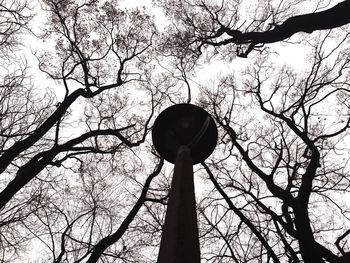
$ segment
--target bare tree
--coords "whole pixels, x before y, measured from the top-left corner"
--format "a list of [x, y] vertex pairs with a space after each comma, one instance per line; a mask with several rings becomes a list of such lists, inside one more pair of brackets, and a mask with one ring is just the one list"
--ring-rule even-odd
[[[50, 253], [46, 259], [56, 263], [66, 260], [79, 262], [89, 257], [89, 262], [95, 262], [101, 257], [122, 257], [123, 250], [105, 253], [106, 249], [120, 239], [144, 202], [150, 182], [160, 171], [161, 165], [156, 165], [156, 171], [149, 176], [145, 183], [140, 184], [134, 176], [145, 176], [145, 171], [140, 171], [140, 162], [134, 149], [143, 143], [150, 129], [150, 120], [164, 97], [151, 79], [153, 63], [153, 44], [156, 34], [152, 18], [141, 9], [130, 10], [119, 8], [117, 3], [104, 1], [43, 1], [41, 6], [48, 16], [44, 30], [38, 41], [56, 41], [55, 49], [35, 51], [39, 69], [46, 75], [49, 84], [62, 91], [54, 94], [40, 91], [30, 80], [25, 62], [19, 70], [10, 71], [2, 77], [1, 94], [1, 144], [0, 171], [2, 175], [0, 198], [1, 216], [1, 260], [5, 262], [21, 256], [20, 249], [30, 245], [29, 240], [34, 239], [41, 242]], [[12, 52], [7, 46], [15, 44], [17, 27], [26, 26], [25, 3], [18, 2], [18, 11], [6, 15], [15, 16], [15, 22], [7, 18], [6, 23], [15, 23], [4, 30], [8, 35], [1, 46]], [[112, 209], [112, 195], [117, 200], [113, 191], [127, 191], [127, 184], [131, 192], [122, 194], [131, 198], [142, 188], [142, 193], [135, 205], [123, 203]], [[118, 188], [113, 184], [120, 180], [112, 178], [117, 175], [129, 182]], [[132, 95], [138, 89], [141, 96]], [[117, 223], [121, 224], [119, 230], [114, 229]], [[139, 164], [132, 169], [132, 163]], [[5, 11], [12, 12], [9, 6]], [[103, 198], [104, 192], [110, 195]], [[80, 231], [78, 225], [84, 225]]]
[[[272, 66], [263, 58], [245, 73], [249, 75], [243, 85], [237, 84], [230, 78], [225, 78], [216, 93], [209, 93], [204, 103], [210, 107], [222, 131], [222, 144], [226, 158], [203, 165], [216, 189], [210, 201], [203, 201], [202, 214], [210, 236], [206, 238], [213, 240], [220, 237], [222, 242], [215, 257], [218, 262], [224, 262], [225, 257], [236, 262], [296, 262], [348, 262], [349, 252], [346, 238], [348, 234], [349, 216], [349, 208], [340, 196], [349, 196], [349, 158], [346, 143], [348, 139], [350, 118], [347, 100], [350, 92], [348, 74], [349, 69], [348, 50], [348, 37], [344, 38], [339, 46], [329, 49], [324, 48], [331, 35], [327, 34], [318, 43], [314, 44], [308, 72], [302, 75], [285, 66], [276, 75]], [[254, 112], [254, 118], [241, 117], [240, 115], [248, 110]], [[249, 107], [243, 107], [247, 102]], [[343, 245], [339, 246], [340, 239]]]
[[[83, 41], [90, 41], [89, 36], [82, 30], [90, 30], [84, 24], [90, 6], [96, 8], [94, 1], [78, 5], [77, 3], [61, 2], [47, 2], [48, 11], [52, 12], [52, 30], [49, 34], [56, 34], [60, 37], [61, 45], [57, 47], [57, 62], [61, 62], [60, 67], [50, 67], [45, 63], [51, 63], [54, 58], [49, 62], [45, 54], [40, 57], [39, 67], [53, 79], [61, 81], [65, 89], [64, 99], [57, 103], [55, 110], [27, 136], [20, 140], [15, 140], [4, 149], [1, 158], [1, 172], [5, 171], [19, 155], [34, 146], [51, 131], [51, 138], [45, 138], [46, 150], [34, 154], [31, 159], [19, 168], [14, 178], [1, 193], [1, 208], [5, 205], [14, 195], [18, 191], [48, 165], [60, 166], [63, 161], [78, 154], [84, 154], [89, 152], [104, 153], [110, 153], [115, 151], [117, 147], [124, 144], [128, 147], [139, 145], [147, 134], [149, 117], [141, 131], [134, 123], [126, 123], [122, 126], [114, 120], [110, 120], [112, 116], [105, 116], [104, 112], [100, 112], [95, 127], [87, 120], [87, 132], [61, 143], [61, 125], [69, 108], [79, 97], [88, 99], [96, 97], [97, 101], [102, 99], [100, 94], [133, 81], [141, 81], [139, 73], [130, 71], [133, 67], [127, 68], [129, 61], [142, 59], [143, 53], [150, 48], [154, 34], [151, 23], [148, 33], [145, 29], [142, 33], [148, 34], [135, 40], [130, 38], [122, 39], [122, 37], [127, 37], [131, 34], [137, 34], [136, 30], [140, 30], [135, 24], [122, 33], [122, 29], [114, 35], [114, 27], [110, 28], [106, 26], [113, 26], [116, 21], [108, 21], [108, 17], [100, 17], [106, 21], [97, 21], [98, 25], [106, 27], [99, 41], [111, 41], [102, 47], [93, 40], [89, 44]], [[108, 62], [112, 55], [119, 65], [111, 79], [100, 71], [99, 66], [104, 58]], [[111, 136], [117, 139], [116, 144], [109, 146], [100, 147], [97, 138], [104, 135]], [[117, 11], [107, 4], [104, 11], [115, 19], [123, 19], [127, 17], [127, 13], [120, 13], [118, 18]], [[139, 13], [135, 12], [130, 14], [131, 23], [144, 23], [146, 18]], [[138, 132], [144, 132], [140, 139], [132, 143], [128, 138]], [[75, 83], [81, 86], [71, 91], [70, 83]], [[86, 145], [78, 146], [92, 138], [96, 138]], [[127, 136], [122, 133], [126, 130], [132, 130]], [[60, 153], [66, 153], [64, 157], [57, 158]], [[151, 107], [150, 112], [151, 118], [154, 111]], [[71, 51], [65, 53], [66, 49]], [[110, 37], [109, 40], [103, 37]]]

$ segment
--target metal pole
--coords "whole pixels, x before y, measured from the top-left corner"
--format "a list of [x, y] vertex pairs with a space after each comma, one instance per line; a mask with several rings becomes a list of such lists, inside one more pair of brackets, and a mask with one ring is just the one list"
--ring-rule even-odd
[[163, 231], [157, 263], [200, 263], [200, 252], [198, 236], [197, 218], [196, 209], [194, 188], [192, 158], [191, 160], [190, 149], [186, 146], [181, 146], [178, 151], [176, 160], [170, 193]]

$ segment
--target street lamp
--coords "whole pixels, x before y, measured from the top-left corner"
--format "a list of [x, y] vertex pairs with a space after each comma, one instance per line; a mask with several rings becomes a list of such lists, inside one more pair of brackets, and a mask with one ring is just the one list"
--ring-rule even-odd
[[216, 145], [218, 136], [216, 126], [212, 117], [203, 109], [197, 106], [190, 104], [176, 104], [162, 111], [155, 121], [152, 132], [152, 138], [154, 146], [157, 151], [163, 158], [171, 163], [175, 164], [174, 171], [163, 231], [157, 263], [200, 263], [200, 255], [195, 198], [193, 176], [193, 165], [204, 161], [213, 151]]

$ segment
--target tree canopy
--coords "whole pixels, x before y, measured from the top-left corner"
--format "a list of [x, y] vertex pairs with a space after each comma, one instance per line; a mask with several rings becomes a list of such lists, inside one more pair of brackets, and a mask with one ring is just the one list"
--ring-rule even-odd
[[349, 23], [350, 1], [275, 1], [157, 0], [135, 3], [118, 0], [20, 0], [0, 2], [0, 262], [156, 262], [174, 166], [162, 159], [153, 147], [150, 134], [155, 119], [163, 109], [177, 103], [193, 103], [206, 109], [215, 119], [220, 134], [215, 152], [204, 162], [194, 166], [201, 262], [268, 262], [343, 263], [350, 261], [350, 166], [349, 128], [350, 124], [350, 54]]

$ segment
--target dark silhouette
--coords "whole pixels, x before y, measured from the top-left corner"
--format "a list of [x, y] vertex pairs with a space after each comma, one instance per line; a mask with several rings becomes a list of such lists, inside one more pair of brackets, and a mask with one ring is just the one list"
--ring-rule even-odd
[[[249, 47], [245, 51], [237, 54], [242, 57], [245, 57], [256, 47], [260, 45], [282, 41], [299, 32], [311, 33], [315, 31], [336, 28], [348, 24], [350, 21], [350, 1], [348, 0], [342, 2], [327, 10], [308, 14], [300, 15], [288, 18], [281, 24], [275, 24], [271, 25], [272, 29], [266, 31], [256, 32], [252, 31], [244, 32], [226, 27], [222, 24], [215, 34], [208, 39], [203, 39], [203, 44], [206, 44], [214, 46], [218, 46], [230, 44], [235, 44], [239, 45], [244, 44], [249, 44]], [[226, 33], [229, 37], [224, 40], [215, 40]]]

